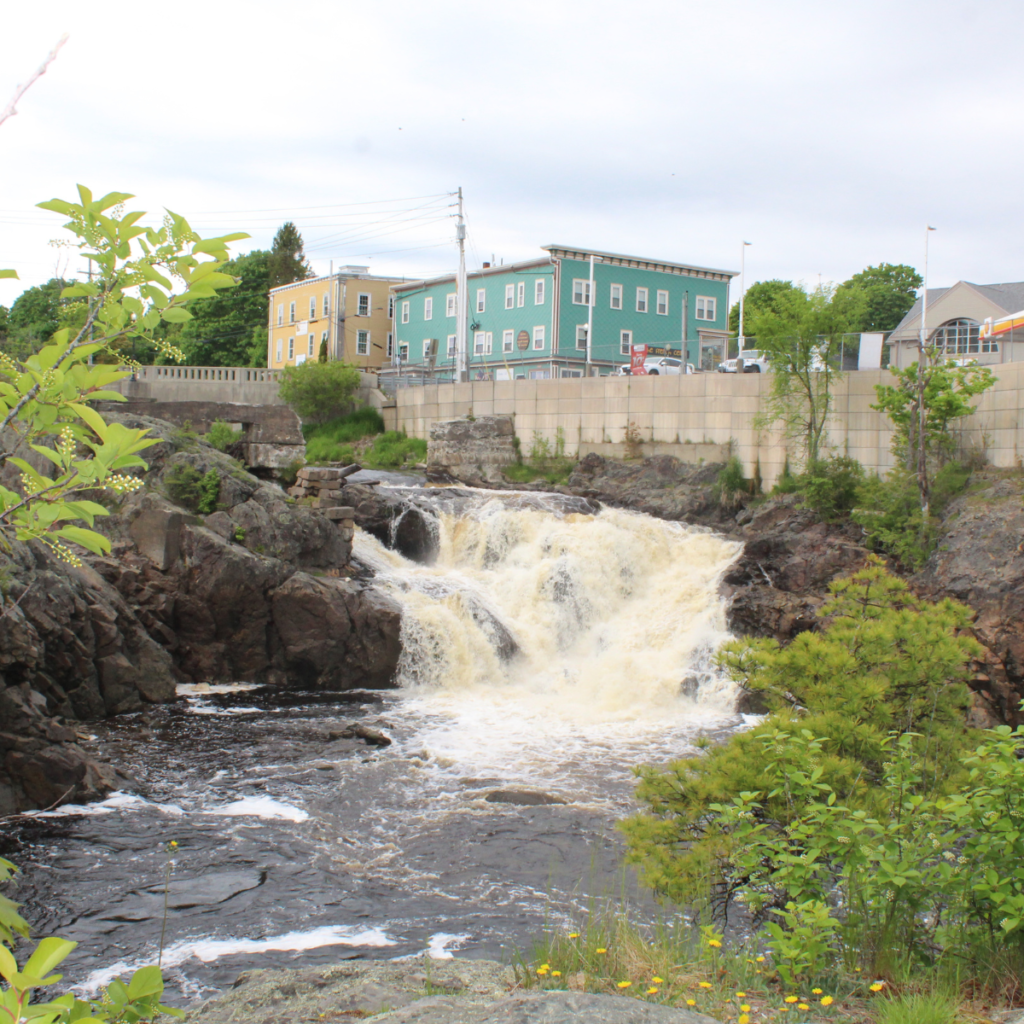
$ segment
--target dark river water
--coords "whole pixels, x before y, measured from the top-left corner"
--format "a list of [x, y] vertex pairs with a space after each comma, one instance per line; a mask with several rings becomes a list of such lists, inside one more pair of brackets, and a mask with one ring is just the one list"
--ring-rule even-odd
[[[90, 748], [136, 777], [139, 792], [8, 822], [0, 839], [0, 852], [24, 869], [16, 894], [37, 934], [57, 934], [80, 943], [66, 964], [65, 979], [88, 988], [156, 959], [164, 931], [163, 962], [174, 1002], [185, 1003], [227, 986], [247, 967], [335, 962], [343, 957], [399, 957], [424, 953], [510, 959], [552, 925], [578, 918], [607, 898], [628, 901], [641, 918], [659, 914], [626, 867], [616, 822], [634, 809], [632, 765], [691, 754], [698, 736], [721, 737], [739, 726], [730, 688], [710, 667], [710, 654], [726, 634], [717, 584], [736, 547], [712, 535], [621, 511], [569, 517], [485, 501], [469, 515], [442, 518], [441, 554], [434, 567], [415, 566], [360, 533], [356, 551], [403, 606], [402, 688], [384, 693], [319, 694], [240, 687], [183, 687], [178, 702], [94, 726]], [[330, 735], [354, 720], [382, 731], [394, 741], [384, 748]], [[504, 659], [495, 652], [493, 621], [516, 640], [518, 655]], [[526, 792], [565, 802], [532, 805], [493, 801]]]

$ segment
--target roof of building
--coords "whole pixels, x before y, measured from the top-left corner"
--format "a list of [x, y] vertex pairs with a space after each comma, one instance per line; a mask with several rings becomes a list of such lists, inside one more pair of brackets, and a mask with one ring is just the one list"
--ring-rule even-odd
[[[533, 267], [551, 264], [551, 257], [543, 257], [514, 263], [486, 266], [474, 271], [467, 271], [467, 279], [475, 278]], [[392, 289], [396, 292], [409, 289], [419, 289], [447, 281], [455, 282], [457, 275], [453, 273], [447, 273], [430, 278], [420, 279], [410, 279]]]
[[[966, 285], [980, 294], [1008, 314], [1024, 309], [1024, 282], [1014, 282], [983, 285], [964, 281], [956, 283]], [[907, 324], [919, 319], [921, 311], [921, 298], [920, 295], [894, 332], [901, 332]], [[955, 286], [944, 288], [929, 288], [926, 293], [929, 307], [935, 304]]]
[[344, 267], [332, 274], [301, 279], [290, 283], [269, 289], [270, 295], [287, 290], [339, 279], [346, 280], [362, 280], [396, 282], [401, 282], [407, 280], [407, 278], [395, 276], [380, 276], [354, 272], [364, 268]]
[[604, 262], [616, 265], [636, 267], [640, 269], [657, 270], [673, 273], [682, 273], [698, 277], [728, 279], [739, 275], [738, 271], [726, 270], [621, 254], [593, 249], [552, 244], [541, 247], [555, 257], [583, 260], [587, 260], [592, 255]]

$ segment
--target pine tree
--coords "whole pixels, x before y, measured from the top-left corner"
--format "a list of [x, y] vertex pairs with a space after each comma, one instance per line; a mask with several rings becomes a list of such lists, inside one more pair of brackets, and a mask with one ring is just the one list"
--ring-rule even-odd
[[295, 224], [289, 221], [283, 224], [276, 234], [272, 245], [269, 269], [269, 287], [273, 288], [314, 276], [311, 266], [305, 256], [303, 239]]

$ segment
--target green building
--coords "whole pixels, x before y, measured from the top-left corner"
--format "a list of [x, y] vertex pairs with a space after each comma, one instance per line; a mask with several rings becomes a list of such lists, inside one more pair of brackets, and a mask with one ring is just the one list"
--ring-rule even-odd
[[[591, 374], [608, 374], [630, 360], [631, 346], [645, 345], [661, 354], [678, 354], [685, 343], [685, 361], [712, 370], [726, 356], [729, 283], [735, 272], [549, 244], [544, 258], [505, 265], [489, 266], [467, 275], [468, 309], [467, 347], [470, 379], [507, 379], [579, 376], [586, 373], [588, 315], [592, 314]], [[393, 286], [394, 316], [392, 364], [416, 370], [433, 366], [442, 378], [454, 372], [457, 329], [457, 283], [455, 275]], [[591, 273], [593, 277], [593, 308], [589, 310]]]

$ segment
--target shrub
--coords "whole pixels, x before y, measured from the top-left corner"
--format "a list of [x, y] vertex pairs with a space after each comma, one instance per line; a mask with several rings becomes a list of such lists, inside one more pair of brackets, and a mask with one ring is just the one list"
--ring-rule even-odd
[[863, 469], [857, 460], [843, 456], [833, 456], [827, 460], [820, 460], [812, 464], [801, 485], [805, 505], [815, 510], [826, 521], [835, 521], [847, 515], [857, 502], [858, 490], [864, 478]]
[[380, 413], [374, 408], [367, 406], [318, 426], [305, 427], [307, 461], [312, 463], [333, 462], [355, 462], [353, 443], [367, 437], [384, 433], [384, 423]]
[[205, 437], [206, 441], [219, 451], [224, 452], [227, 448], [241, 440], [244, 432], [240, 431], [234, 431], [225, 421], [215, 420]]
[[427, 441], [417, 438], [409, 438], [404, 432], [388, 431], [377, 437], [371, 447], [364, 452], [364, 460], [368, 465], [388, 469], [401, 468], [406, 462], [420, 462], [425, 460], [427, 452]]
[[282, 399], [294, 409], [304, 422], [320, 424], [342, 416], [350, 405], [354, 394], [360, 383], [360, 373], [356, 367], [337, 361], [321, 362], [308, 361], [300, 365], [286, 367], [282, 372], [280, 382], [280, 394]]
[[205, 474], [187, 463], [179, 463], [171, 468], [164, 477], [164, 487], [169, 499], [194, 513], [209, 514], [216, 510], [220, 488], [220, 475], [215, 469], [211, 469]]
[[751, 482], [744, 477], [742, 465], [739, 459], [733, 455], [719, 474], [712, 490], [715, 497], [720, 503], [726, 506], [738, 505], [743, 495], [751, 492]]

